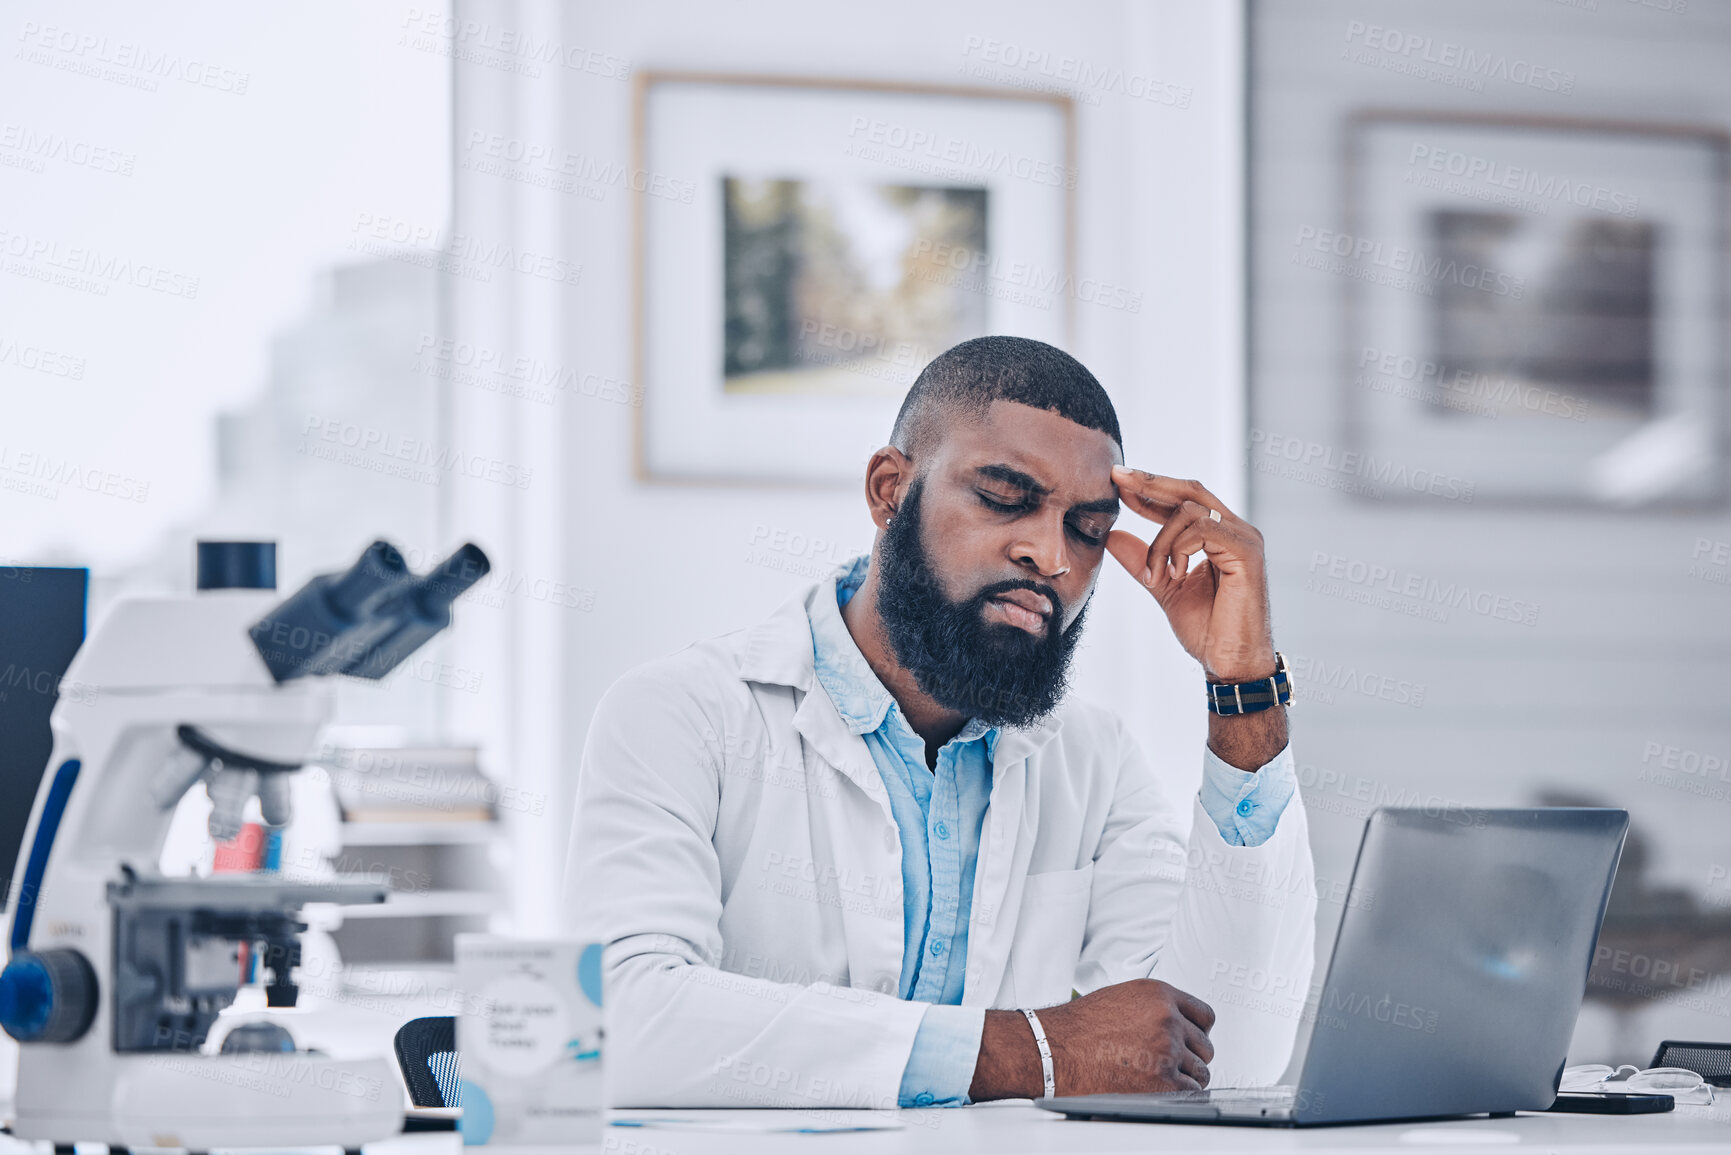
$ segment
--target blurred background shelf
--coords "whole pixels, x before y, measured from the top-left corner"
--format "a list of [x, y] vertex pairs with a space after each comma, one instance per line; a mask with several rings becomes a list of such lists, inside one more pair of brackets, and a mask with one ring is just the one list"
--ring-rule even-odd
[[347, 906], [343, 908], [344, 921], [401, 918], [417, 918], [474, 915], [488, 915], [498, 907], [499, 895], [489, 891], [445, 891], [424, 893], [394, 893], [385, 904]]
[[498, 837], [497, 821], [462, 820], [458, 821], [362, 821], [344, 822], [341, 827], [344, 847], [367, 847], [433, 845], [462, 845], [485, 844]]
[[339, 827], [342, 849], [335, 868], [384, 883], [392, 894], [385, 904], [343, 907], [343, 925], [332, 932], [346, 969], [392, 970], [444, 966], [452, 961], [452, 935], [465, 931], [508, 931], [510, 898], [506, 885], [510, 852], [504, 828], [494, 814], [500, 789], [480, 768], [479, 752], [473, 747], [355, 747], [331, 749], [325, 761], [344, 818]]

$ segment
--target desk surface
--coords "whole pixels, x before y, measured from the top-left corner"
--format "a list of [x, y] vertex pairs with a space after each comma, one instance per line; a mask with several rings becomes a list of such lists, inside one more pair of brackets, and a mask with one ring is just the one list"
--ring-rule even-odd
[[[957, 1109], [912, 1110], [893, 1113], [906, 1125], [899, 1130], [814, 1134], [606, 1127], [597, 1146], [475, 1148], [501, 1155], [545, 1155], [553, 1151], [607, 1155], [945, 1155], [1088, 1155], [1092, 1153], [1286, 1151], [1400, 1152], [1406, 1155], [1429, 1149], [1494, 1148], [1539, 1151], [1578, 1150], [1603, 1155], [1656, 1152], [1731, 1153], [1731, 1100], [1709, 1108], [1680, 1109], [1666, 1114], [1629, 1117], [1533, 1114], [1507, 1119], [1300, 1129], [1279, 1129], [1072, 1121], [1026, 1105], [999, 1104]], [[609, 1113], [617, 1118], [654, 1117], [745, 1123], [758, 1118], [833, 1126], [857, 1116], [882, 1118], [884, 1114], [840, 1111], [633, 1111]], [[462, 1155], [462, 1145], [454, 1133], [419, 1133], [368, 1144], [365, 1155]], [[50, 1148], [0, 1135], [0, 1155], [44, 1155]]]
[[[1653, 1151], [1731, 1153], [1731, 1102], [1709, 1108], [1682, 1109], [1659, 1115], [1627, 1117], [1533, 1114], [1508, 1119], [1301, 1129], [1280, 1129], [1072, 1121], [1026, 1105], [990, 1105], [957, 1109], [910, 1110], [896, 1113], [907, 1126], [900, 1130], [827, 1134], [751, 1133], [605, 1127], [599, 1149], [605, 1155], [970, 1155], [1084, 1155], [1115, 1152], [1343, 1151], [1359, 1153], [1495, 1147], [1540, 1151], [1573, 1150], [1640, 1155]], [[631, 1111], [610, 1113], [615, 1117], [773, 1119], [804, 1118], [817, 1125], [847, 1122], [850, 1111], [772, 1112]], [[461, 1149], [455, 1135], [408, 1135], [366, 1148], [369, 1155], [458, 1155]], [[550, 1149], [517, 1148], [523, 1154]], [[486, 1148], [504, 1155], [510, 1149]]]

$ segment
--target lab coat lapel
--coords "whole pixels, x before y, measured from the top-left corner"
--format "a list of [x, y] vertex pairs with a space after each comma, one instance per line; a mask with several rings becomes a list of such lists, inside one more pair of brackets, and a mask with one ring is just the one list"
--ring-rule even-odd
[[849, 729], [821, 684], [814, 681], [804, 694], [793, 718], [795, 728], [804, 739], [826, 762], [879, 804], [885, 818], [893, 820], [885, 787], [863, 739]]
[[[791, 724], [813, 756], [805, 758], [814, 855], [825, 850], [836, 869], [837, 900], [842, 913], [851, 985], [890, 994], [897, 989], [904, 947], [900, 843], [885, 786], [862, 737], [852, 732], [816, 676], [809, 611], [809, 596], [835, 596], [834, 581], [819, 583], [811, 595], [790, 601], [752, 632], [740, 672], [744, 680], [793, 687], [799, 696]], [[829, 767], [852, 785], [833, 789], [821, 778]]]
[[[816, 754], [858, 788], [858, 792], [843, 784], [833, 792], [818, 791], [814, 807], [828, 814], [828, 831], [813, 830], [813, 842], [827, 841], [842, 892], [838, 896], [845, 936], [851, 986], [893, 995], [898, 987], [904, 949], [904, 901], [901, 870], [902, 850], [886, 788], [862, 738], [849, 730], [821, 683], [813, 683], [794, 714], [794, 726]], [[808, 775], [824, 771], [808, 765]]]
[[863, 740], [850, 730], [816, 676], [809, 608], [814, 597], [835, 598], [834, 578], [816, 584], [806, 593], [788, 600], [768, 618], [750, 631], [740, 674], [745, 681], [793, 687], [802, 693], [792, 721], [796, 730], [821, 758], [878, 803], [887, 819], [890, 815], [887, 793]]

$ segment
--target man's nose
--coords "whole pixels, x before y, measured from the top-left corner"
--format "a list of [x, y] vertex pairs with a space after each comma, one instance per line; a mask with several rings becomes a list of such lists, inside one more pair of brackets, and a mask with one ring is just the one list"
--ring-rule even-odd
[[1019, 564], [1031, 567], [1043, 577], [1051, 580], [1069, 572], [1071, 562], [1065, 545], [1065, 529], [1062, 517], [1059, 513], [1053, 517], [1041, 518], [1034, 524], [1028, 525], [1026, 534], [1012, 545], [1012, 559]]

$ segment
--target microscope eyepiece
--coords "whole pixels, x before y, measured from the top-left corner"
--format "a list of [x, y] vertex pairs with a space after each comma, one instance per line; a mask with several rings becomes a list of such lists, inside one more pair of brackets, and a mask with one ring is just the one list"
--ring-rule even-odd
[[483, 551], [468, 542], [428, 573], [368, 603], [366, 631], [348, 659], [334, 671], [371, 679], [380, 679], [451, 622], [451, 604], [490, 571], [490, 563]]
[[335, 578], [324, 592], [331, 609], [338, 614], [351, 619], [358, 616], [365, 603], [382, 591], [412, 576], [400, 552], [386, 541], [373, 542], [347, 572]]
[[431, 614], [447, 608], [490, 571], [490, 564], [484, 553], [472, 544], [465, 544], [428, 574], [417, 580], [416, 601], [423, 611]]
[[251, 627], [251, 638], [275, 680], [280, 683], [302, 676], [340, 673], [372, 679], [382, 678], [451, 621], [451, 604], [491, 570], [484, 551], [468, 542], [424, 576], [414, 576], [397, 548], [382, 540], [374, 542], [346, 572], [317, 576]]

